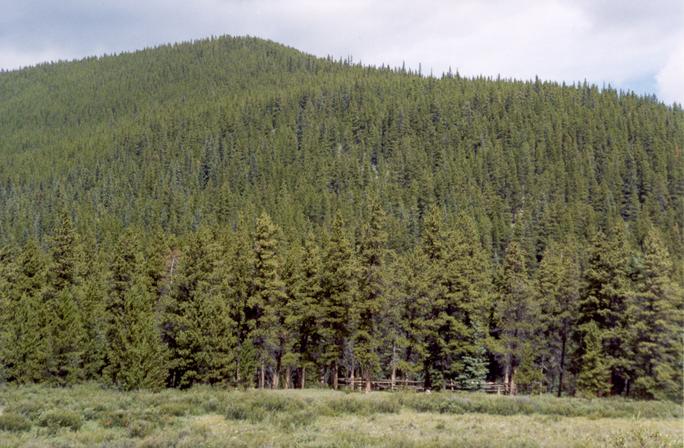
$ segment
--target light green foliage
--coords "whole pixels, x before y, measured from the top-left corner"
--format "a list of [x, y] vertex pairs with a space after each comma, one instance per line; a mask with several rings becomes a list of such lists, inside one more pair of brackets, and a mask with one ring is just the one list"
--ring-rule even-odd
[[159, 393], [144, 391], [123, 392], [91, 385], [70, 388], [8, 387], [0, 389], [0, 401], [8, 404], [0, 419], [0, 441], [9, 446], [78, 446], [107, 445], [140, 447], [159, 446], [206, 446], [349, 447], [357, 446], [382, 447], [409, 446], [413, 447], [482, 446], [494, 447], [533, 446], [565, 447], [569, 446], [648, 447], [678, 446], [684, 434], [680, 423], [683, 413], [681, 405], [669, 402], [604, 399], [555, 398], [549, 396], [507, 397], [470, 393], [394, 393], [346, 394], [329, 390], [279, 391], [239, 391], [213, 387], [200, 387], [187, 390], [169, 390]]

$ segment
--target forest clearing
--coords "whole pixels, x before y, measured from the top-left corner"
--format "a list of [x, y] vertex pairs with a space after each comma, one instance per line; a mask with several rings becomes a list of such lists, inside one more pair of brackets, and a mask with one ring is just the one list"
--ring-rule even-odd
[[636, 401], [619, 398], [603, 399], [559, 398], [548, 396], [502, 396], [463, 392], [420, 393], [412, 392], [374, 392], [367, 394], [317, 389], [268, 391], [226, 389], [202, 386], [183, 391], [178, 390], [121, 392], [91, 384], [65, 388], [51, 388], [43, 386], [11, 386], [0, 388], [0, 447], [286, 447], [537, 447], [680, 447], [684, 438], [682, 405], [664, 401]]

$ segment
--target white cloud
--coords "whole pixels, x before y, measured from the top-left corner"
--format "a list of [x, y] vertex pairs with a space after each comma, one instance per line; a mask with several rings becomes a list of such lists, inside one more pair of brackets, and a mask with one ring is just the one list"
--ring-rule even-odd
[[684, 34], [680, 43], [676, 50], [671, 53], [665, 64], [656, 76], [657, 81], [658, 95], [664, 102], [677, 102], [681, 105], [684, 104]]
[[66, 0], [59, 2], [44, 0], [7, 0], [7, 6], [0, 0], [0, 51], [0, 67], [8, 68], [56, 57], [86, 56], [99, 51], [114, 52], [174, 41], [224, 34], [248, 34], [272, 39], [321, 56], [345, 57], [351, 55], [365, 63], [399, 65], [403, 62], [416, 69], [421, 62], [424, 74], [432, 70], [437, 74], [451, 67], [464, 74], [528, 78], [538, 75], [542, 78], [569, 82], [586, 80], [599, 84], [610, 83], [619, 88], [635, 88], [642, 93], [653, 93], [657, 75], [658, 94], [665, 100], [684, 102], [677, 76], [681, 72], [678, 31], [684, 29], [684, 3], [680, 0], [573, 0], [375, 0], [195, 0], [191, 2], [180, 0], [100, 0]]

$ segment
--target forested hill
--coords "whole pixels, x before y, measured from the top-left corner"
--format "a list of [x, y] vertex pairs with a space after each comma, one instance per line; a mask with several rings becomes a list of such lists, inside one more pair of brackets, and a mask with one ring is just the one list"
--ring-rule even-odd
[[[111, 56], [48, 64], [0, 74], [0, 246], [0, 300], [4, 300], [4, 347], [25, 347], [23, 354], [4, 352], [2, 380], [33, 381], [99, 378], [130, 386], [150, 384], [188, 385], [197, 382], [306, 382], [305, 367], [332, 384], [337, 375], [401, 375], [422, 380], [431, 387], [457, 380], [513, 378], [550, 388], [656, 396], [653, 378], [675, 396], [681, 386], [676, 329], [681, 322], [684, 245], [684, 111], [649, 98], [594, 86], [462, 77], [451, 73], [436, 79], [408, 71], [317, 58], [275, 43], [254, 38], [221, 37]], [[161, 337], [157, 380], [121, 376], [125, 346]], [[51, 323], [50, 306], [60, 319], [76, 319], [90, 345], [34, 349], [18, 343], [42, 331], [63, 331], [63, 324]], [[213, 341], [188, 342], [191, 319], [213, 313], [232, 323], [226, 335], [204, 320], [194, 334], [213, 334]], [[118, 335], [119, 319], [134, 319], [135, 336]], [[198, 360], [189, 358], [208, 346], [226, 349]], [[35, 327], [13, 327], [18, 315], [32, 317]], [[552, 339], [546, 351], [533, 344]], [[214, 356], [215, 367], [199, 364]], [[252, 361], [261, 371], [243, 370]], [[656, 345], [663, 353], [648, 355]]]

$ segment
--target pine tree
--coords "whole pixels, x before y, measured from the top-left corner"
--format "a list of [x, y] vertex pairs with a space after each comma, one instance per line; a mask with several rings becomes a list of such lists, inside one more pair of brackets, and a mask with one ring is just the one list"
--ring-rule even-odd
[[683, 325], [681, 297], [684, 297], [684, 292], [671, 278], [673, 267], [669, 253], [656, 229], [651, 228], [645, 239], [643, 260], [637, 275], [637, 289], [628, 311], [632, 350], [634, 358], [633, 362], [636, 371], [632, 391], [637, 396], [660, 399], [680, 399], [682, 392], [682, 374], [681, 363], [684, 350], [679, 333]]
[[[160, 389], [165, 383], [168, 373], [168, 351], [162, 342], [159, 330], [159, 320], [154, 310], [153, 295], [150, 291], [151, 287], [146, 273], [137, 271], [134, 275], [132, 285], [125, 293], [122, 314], [117, 317], [112, 339], [110, 344], [108, 373], [114, 384], [124, 390], [141, 389]], [[142, 266], [137, 267], [143, 272]]]
[[144, 262], [141, 257], [138, 237], [130, 228], [120, 236], [112, 253], [109, 267], [108, 284], [105, 303], [105, 331], [106, 347], [103, 374], [103, 378], [113, 384], [121, 385], [126, 381], [120, 377], [125, 367], [123, 363], [126, 346], [125, 324], [128, 320], [126, 304], [129, 293], [133, 286], [138, 270]]
[[469, 217], [463, 214], [458, 217], [455, 228], [447, 234], [444, 273], [445, 289], [445, 326], [439, 330], [446, 342], [445, 353], [447, 367], [445, 373], [450, 379], [458, 381], [462, 387], [478, 388], [485, 378], [487, 371], [486, 351], [484, 345], [484, 338], [487, 330], [486, 325], [487, 311], [490, 305], [493, 289], [490, 263], [480, 243], [480, 239], [474, 221]]
[[[430, 294], [431, 286], [427, 275], [429, 262], [422, 249], [418, 248], [399, 258], [395, 270], [397, 272], [396, 279], [397, 284], [396, 288], [399, 292], [399, 308], [401, 313], [399, 318], [400, 336], [397, 340], [398, 348], [402, 350], [401, 360], [397, 362], [397, 368], [404, 379], [410, 379], [425, 371], [425, 361], [428, 355], [429, 328], [425, 320], [429, 318]], [[426, 389], [431, 386], [428, 382]], [[423, 377], [424, 381], [429, 378]]]
[[250, 386], [254, 384], [255, 373], [259, 365], [255, 348], [250, 336], [250, 310], [248, 305], [254, 285], [253, 281], [255, 265], [253, 246], [246, 222], [241, 218], [234, 235], [225, 237], [223, 245], [223, 255], [218, 258], [215, 274], [220, 280], [220, 286], [228, 300], [229, 304], [230, 319], [235, 324], [236, 348], [236, 353], [234, 369], [234, 380], [236, 384]]
[[50, 356], [48, 360], [48, 374], [51, 382], [61, 385], [68, 385], [73, 384], [83, 379], [84, 375], [83, 363], [85, 339], [86, 335], [79, 306], [72, 290], [67, 289], [60, 292], [48, 302], [48, 312], [47, 327], [50, 340]]
[[95, 381], [100, 380], [105, 361], [107, 349], [107, 334], [106, 293], [102, 286], [106, 284], [104, 277], [105, 269], [100, 262], [88, 264], [84, 273], [84, 280], [78, 288], [76, 295], [79, 299], [83, 328], [85, 334], [83, 344], [83, 373], [86, 380]]
[[206, 290], [202, 288], [197, 293], [192, 305], [186, 311], [186, 319], [188, 326], [183, 335], [183, 342], [194, 349], [191, 355], [191, 364], [194, 370], [186, 372], [185, 381], [199, 382], [211, 384], [222, 383], [232, 383], [236, 344], [235, 328], [230, 316], [228, 305], [224, 297], [212, 288]]
[[85, 376], [83, 365], [83, 348], [86, 336], [83, 320], [80, 294], [82, 291], [79, 287], [82, 282], [81, 272], [83, 259], [79, 240], [69, 217], [66, 213], [62, 213], [60, 225], [56, 229], [51, 241], [51, 257], [49, 285], [47, 297], [47, 330], [50, 340], [50, 346], [51, 352], [48, 361], [48, 374], [51, 381], [61, 385], [72, 384]]
[[66, 212], [60, 213], [60, 223], [56, 228], [51, 240], [51, 252], [53, 264], [50, 270], [51, 280], [51, 284], [56, 291], [62, 291], [80, 283], [80, 270], [82, 262], [82, 254], [77, 235], [70, 218]]
[[434, 205], [426, 215], [423, 224], [422, 242], [420, 247], [425, 263], [425, 280], [427, 284], [427, 290], [425, 295], [418, 298], [423, 302], [414, 321], [422, 343], [421, 357], [423, 382], [426, 390], [443, 387], [446, 379], [445, 375], [448, 369], [447, 339], [449, 336], [441, 332], [449, 326], [450, 319], [446, 312], [447, 304], [446, 300], [447, 288], [446, 280], [447, 234], [444, 230], [442, 211]]
[[0, 311], [0, 357], [4, 380], [20, 383], [42, 382], [47, 379], [48, 360], [50, 356], [50, 339], [47, 330], [48, 313], [44, 303], [47, 283], [47, 265], [44, 257], [34, 240], [29, 240], [17, 256], [15, 262], [11, 262], [11, 253], [3, 254], [0, 266], [0, 303], [2, 307]]
[[[520, 367], [522, 362], [531, 363], [536, 360], [522, 356], [526, 344], [534, 344], [534, 331], [537, 326], [535, 320], [538, 315], [526, 267], [526, 255], [518, 243], [513, 240], [508, 246], [503, 264], [502, 275], [499, 281], [499, 298], [495, 306], [496, 328], [495, 332], [498, 337], [496, 350], [502, 359], [504, 371], [504, 382], [511, 394], [516, 394], [516, 370]], [[527, 365], [523, 369], [531, 370], [533, 366]]]
[[541, 305], [541, 328], [546, 344], [546, 352], [555, 377], [553, 381], [557, 386], [556, 393], [560, 397], [564, 388], [564, 379], [568, 355], [571, 351], [571, 344], [574, 338], [581, 285], [581, 273], [574, 242], [568, 241], [562, 243], [550, 242], [546, 248], [538, 270], [535, 277], [538, 300]]
[[[604, 353], [611, 372], [610, 377], [612, 394], [620, 394], [627, 391], [631, 366], [627, 343], [629, 336], [627, 309], [632, 287], [630, 280], [629, 251], [624, 235], [624, 227], [619, 224], [613, 227], [613, 233], [608, 237], [599, 231], [594, 237], [590, 250], [587, 268], [584, 273], [585, 287], [580, 299], [578, 321], [580, 325], [591, 322], [595, 322], [600, 332], [604, 347]], [[584, 346], [580, 343], [577, 355], [582, 358]], [[581, 371], [584, 367], [580, 364], [576, 369]], [[579, 333], [580, 341], [585, 338]]]
[[352, 305], [356, 294], [357, 267], [352, 244], [345, 231], [343, 218], [339, 212], [335, 216], [325, 250], [323, 261], [323, 269], [321, 273], [322, 305], [320, 320], [320, 326], [322, 338], [322, 347], [321, 360], [327, 367], [331, 375], [331, 384], [334, 389], [338, 388], [339, 369], [353, 329]]
[[288, 363], [294, 367], [298, 367], [298, 384], [300, 388], [305, 388], [307, 381], [307, 373], [317, 365], [320, 340], [320, 332], [318, 320], [322, 314], [321, 305], [322, 298], [321, 281], [321, 263], [320, 250], [311, 232], [304, 241], [304, 248], [295, 243], [291, 250], [285, 270], [285, 282], [287, 286], [288, 296], [285, 325], [289, 329], [291, 340]]
[[209, 251], [209, 242], [211, 238], [207, 230], [202, 229], [194, 234], [190, 239], [187, 246], [181, 255], [177, 273], [173, 279], [173, 287], [164, 304], [164, 339], [170, 350], [170, 382], [172, 386], [183, 387], [188, 387], [199, 380], [200, 368], [197, 364], [196, 354], [203, 349], [199, 337], [200, 329], [206, 326], [201, 320], [206, 312], [203, 308], [205, 301], [211, 290], [210, 280], [214, 266], [213, 254]]
[[595, 396], [602, 396], [610, 393], [610, 372], [609, 365], [606, 359], [601, 338], [602, 333], [595, 322], [590, 322], [583, 325], [582, 332], [584, 338], [583, 343], [584, 349], [582, 357], [582, 369], [579, 374], [577, 381], [577, 386], [578, 392], [582, 395]]
[[386, 260], [388, 256], [387, 243], [387, 236], [384, 211], [376, 201], [372, 201], [368, 211], [369, 215], [368, 222], [362, 231], [362, 236], [360, 244], [358, 294], [353, 302], [354, 315], [358, 318], [358, 322], [354, 329], [354, 356], [360, 368], [365, 385], [365, 391], [370, 393], [372, 375], [380, 369], [380, 360], [378, 354], [381, 341], [380, 325], [387, 306], [387, 273]]
[[285, 286], [281, 276], [281, 262], [278, 247], [278, 228], [267, 214], [263, 213], [257, 220], [254, 248], [255, 264], [252, 293], [248, 303], [250, 314], [251, 339], [256, 349], [260, 367], [259, 388], [265, 388], [267, 367], [271, 372], [271, 384], [272, 388], [278, 388], [282, 357], [284, 353], [281, 337], [284, 317], [282, 312], [286, 304]]

